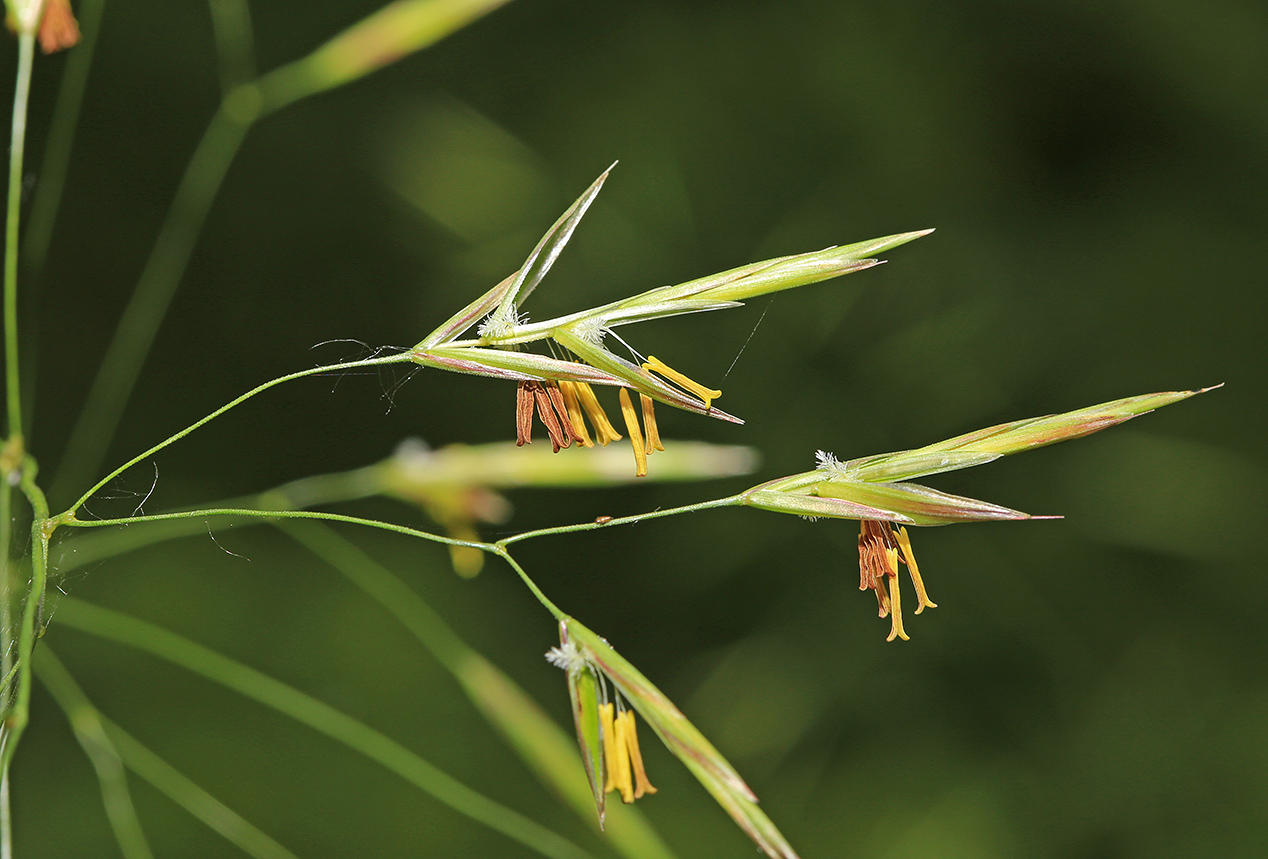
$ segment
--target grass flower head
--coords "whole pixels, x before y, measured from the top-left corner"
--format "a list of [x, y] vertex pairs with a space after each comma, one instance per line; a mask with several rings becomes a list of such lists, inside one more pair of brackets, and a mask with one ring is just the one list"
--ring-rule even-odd
[[[569, 448], [574, 441], [588, 448], [592, 443], [579, 415], [589, 416], [600, 444], [620, 438], [599, 405], [592, 386], [615, 387], [640, 394], [644, 426], [636, 433], [625, 405], [630, 393], [624, 393], [622, 412], [633, 445], [637, 474], [646, 474], [646, 455], [662, 449], [651, 403], [656, 401], [687, 411], [734, 423], [743, 421], [713, 406], [723, 393], [698, 382], [655, 356], [641, 356], [613, 332], [619, 326], [679, 315], [741, 306], [744, 299], [832, 278], [880, 264], [873, 255], [924, 235], [929, 231], [904, 233], [847, 246], [767, 260], [680, 284], [656, 288], [622, 300], [540, 322], [532, 322], [523, 309], [524, 302], [543, 280], [598, 194], [611, 169], [607, 170], [570, 206], [538, 243], [518, 271], [461, 310], [411, 349], [411, 359], [419, 365], [517, 381], [516, 417], [517, 443], [530, 441], [533, 409], [546, 427], [555, 450]], [[609, 337], [622, 343], [631, 357], [619, 356], [608, 344]], [[551, 355], [526, 351], [534, 343], [545, 343]], [[462, 339], [474, 326], [476, 337]]]
[[1088, 435], [1212, 388], [1129, 397], [1070, 412], [1011, 422], [980, 430], [917, 449], [842, 461], [830, 453], [819, 451], [815, 470], [763, 483], [741, 494], [745, 505], [812, 518], [860, 519], [859, 553], [860, 589], [875, 591], [881, 617], [891, 617], [891, 629], [887, 640], [908, 639], [903, 624], [898, 565], [906, 566], [916, 593], [916, 614], [936, 605], [929, 599], [911, 547], [907, 526], [932, 526], [974, 521], [990, 521], [1061, 517], [1035, 516], [983, 501], [949, 494], [909, 481], [914, 478], [985, 464], [1006, 455]]
[[607, 792], [617, 791], [625, 803], [656, 791], [647, 780], [635, 728], [635, 710], [674, 755], [679, 758], [759, 847], [774, 859], [798, 859], [795, 853], [768, 817], [758, 807], [755, 795], [723, 757], [666, 696], [603, 639], [571, 617], [560, 622], [560, 644], [547, 652], [548, 661], [567, 672], [569, 692], [582, 758], [602, 825]]

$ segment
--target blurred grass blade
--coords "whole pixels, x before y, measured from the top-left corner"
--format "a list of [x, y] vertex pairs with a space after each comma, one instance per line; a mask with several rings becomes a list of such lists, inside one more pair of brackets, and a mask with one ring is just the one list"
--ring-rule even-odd
[[[417, 593], [358, 547], [331, 528], [320, 523], [288, 522], [277, 526], [336, 569], [399, 620], [444, 667], [450, 671], [479, 712], [505, 738], [539, 780], [590, 825], [595, 823], [592, 792], [576, 765], [575, 748], [571, 737], [553, 721], [527, 693], [490, 661], [466, 644]], [[609, 817], [605, 835], [614, 848], [629, 859], [673, 859], [673, 854], [638, 810], [621, 806]]]
[[70, 494], [99, 468], [156, 335], [180, 283], [211, 206], [246, 134], [260, 117], [304, 97], [335, 87], [427, 46], [508, 1], [504, 0], [397, 0], [345, 31], [306, 57], [241, 86], [225, 97], [190, 159], [139, 280], [96, 373], [85, 404], [78, 417], [48, 493], [51, 499]]
[[134, 772], [211, 829], [256, 859], [298, 859], [296, 855], [222, 803], [104, 716], [99, 716], [107, 734], [114, 743], [126, 765]]
[[303, 58], [265, 75], [258, 82], [267, 110], [273, 110], [299, 99], [346, 84], [428, 46], [505, 4], [509, 0], [396, 0], [348, 28]]
[[389, 737], [318, 700], [256, 670], [152, 624], [69, 597], [60, 598], [57, 619], [68, 626], [141, 649], [220, 684], [292, 718], [374, 760], [449, 807], [551, 859], [593, 859], [590, 854], [550, 830], [465, 786]]
[[[46, 644], [35, 652], [35, 671], [70, 719], [78, 737], [82, 729], [91, 731], [99, 748], [109, 747], [116, 761], [120, 761], [168, 797], [249, 855], [261, 859], [298, 859], [295, 855], [215, 799], [105, 717], [95, 708], [51, 649]], [[149, 855], [130, 852], [120, 842], [124, 856]], [[107, 809], [113, 824], [115, 813], [107, 800]], [[131, 804], [128, 800], [127, 811], [131, 813]], [[103, 792], [107, 789], [103, 779]]]
[[34, 654], [34, 670], [65, 714], [77, 739], [96, 771], [107, 816], [124, 859], [154, 859], [135, 810], [120, 755], [105, 729], [101, 717], [77, 683], [47, 645], [37, 649]]
[[179, 286], [211, 205], [250, 126], [221, 109], [214, 115], [188, 164], [133, 292], [98, 366], [84, 405], [77, 418], [48, 493], [51, 500], [66, 496], [81, 488], [100, 467], [150, 349]]
[[[26, 271], [38, 274], [43, 270], [65, 186], [73, 144], [106, 0], [86, 0], [77, 7], [82, 41], [67, 56], [50, 122], [47, 142], [40, 164], [39, 180], [35, 186], [25, 234], [21, 263]], [[26, 291], [27, 301], [31, 300], [32, 288], [40, 282], [37, 277], [30, 280]]]

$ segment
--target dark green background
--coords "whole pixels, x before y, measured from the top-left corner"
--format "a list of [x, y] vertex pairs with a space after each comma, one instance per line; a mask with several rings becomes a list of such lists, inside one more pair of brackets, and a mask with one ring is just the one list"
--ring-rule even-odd
[[[661, 409], [663, 435], [759, 447], [762, 480], [809, 468], [819, 447], [847, 457], [911, 447], [987, 425], [1135, 394], [1227, 383], [1225, 388], [1084, 441], [930, 481], [938, 487], [1065, 520], [921, 529], [913, 538], [937, 610], [909, 619], [910, 643], [886, 643], [871, 595], [856, 592], [855, 525], [733, 509], [524, 545], [519, 557], [551, 597], [612, 642], [675, 700], [746, 776], [795, 848], [812, 857], [1230, 857], [1268, 854], [1268, 707], [1263, 526], [1268, 10], [1260, 1], [585, 3], [518, 0], [468, 29], [367, 79], [283, 110], [254, 129], [229, 173], [108, 460], [116, 464], [268, 377], [358, 353], [357, 345], [312, 346], [338, 337], [407, 347], [518, 264], [553, 218], [614, 158], [622, 162], [529, 310], [538, 319], [757, 259], [934, 226], [880, 269], [750, 303], [745, 309], [626, 328], [634, 344], [726, 393], [719, 405], [749, 421], [742, 428]], [[221, 525], [215, 533], [81, 569], [59, 584], [69, 593], [147, 618], [264, 669], [387, 732], [461, 780], [607, 857], [603, 842], [543, 791], [418, 645], [332, 573], [266, 529]], [[208, 11], [204, 4], [109, 1], [50, 261], [42, 275], [26, 370], [38, 380], [30, 448], [51, 471], [186, 161], [219, 99]], [[57, 626], [47, 636], [103, 711], [301, 856], [530, 856], [316, 734], [158, 661]], [[298, 381], [248, 405], [156, 458], [161, 477], [146, 510], [207, 501], [378, 460], [411, 434], [437, 445], [512, 437], [512, 385], [430, 372]], [[347, 531], [395, 570], [562, 721], [568, 719], [564, 679], [540, 657], [556, 638], [552, 620], [500, 563], [469, 583], [455, 578], [441, 549], [403, 538]], [[39, 690], [13, 782], [19, 853], [25, 856], [110, 856], [114, 847], [90, 769], [51, 700]], [[641, 805], [681, 857], [751, 856], [753, 847], [673, 758], [650, 737], [643, 742], [659, 794]], [[742, 490], [753, 478], [714, 484], [515, 494], [516, 516], [502, 533], [681, 504]], [[262, 70], [297, 58], [377, 6], [372, 0], [267, 0], [252, 8]], [[135, 778], [138, 810], [161, 856], [239, 855]], [[28, 165], [35, 183], [63, 56], [37, 61]], [[418, 513], [379, 502], [340, 509], [420, 525]], [[147, 465], [120, 480], [114, 494], [145, 493], [154, 475]], [[89, 504], [102, 515], [136, 506], [126, 498]]]

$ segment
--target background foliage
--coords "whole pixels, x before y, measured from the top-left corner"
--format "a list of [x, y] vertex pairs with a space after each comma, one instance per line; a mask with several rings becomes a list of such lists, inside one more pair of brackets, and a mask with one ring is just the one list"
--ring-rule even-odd
[[[292, 106], [254, 127], [227, 178], [108, 460], [117, 463], [264, 379], [360, 350], [333, 337], [407, 346], [516, 266], [550, 222], [615, 157], [622, 163], [531, 307], [537, 319], [770, 256], [935, 225], [880, 269], [754, 302], [746, 311], [665, 321], [640, 329], [640, 346], [726, 394], [720, 406], [749, 420], [743, 429], [662, 409], [663, 435], [758, 446], [765, 478], [807, 469], [817, 447], [845, 457], [921, 445], [968, 429], [1139, 393], [1227, 382], [1225, 389], [1082, 442], [932, 481], [940, 488], [1066, 520], [919, 530], [915, 547], [938, 609], [909, 620], [910, 643], [887, 644], [871, 598], [855, 591], [854, 527], [729, 509], [523, 545], [518, 557], [556, 601], [606, 637], [668, 692], [743, 772], [803, 856], [1084, 857], [1255, 855], [1268, 851], [1268, 696], [1262, 611], [1263, 355], [1268, 10], [1248, 0], [1081, 3], [573, 3], [519, 0], [431, 49], [350, 86]], [[605, 856], [609, 849], [543, 792], [415, 642], [338, 577], [271, 529], [216, 524], [216, 532], [95, 565], [60, 582], [66, 592], [145, 617], [271, 673], [381, 729], [464, 781]], [[54, 463], [186, 161], [219, 98], [206, 4], [108, 4], [57, 232], [30, 311], [36, 457]], [[300, 855], [529, 856], [314, 733], [154, 659], [57, 626], [49, 639], [102, 710]], [[434, 445], [507, 439], [513, 433], [511, 384], [428, 373], [304, 379], [256, 400], [161, 455], [151, 511], [263, 489], [291, 478], [375, 462], [412, 434]], [[501, 563], [469, 582], [452, 575], [444, 549], [386, 535], [353, 533], [565, 723], [563, 678], [542, 660], [555, 626]], [[106, 855], [113, 847], [91, 771], [48, 697], [40, 690], [15, 771], [17, 828], [28, 855]], [[641, 805], [681, 857], [746, 855], [752, 846], [662, 747], [643, 741], [658, 795]], [[724, 486], [676, 485], [565, 493], [518, 492], [508, 532], [692, 502], [749, 486], [742, 478]], [[291, 61], [376, 7], [375, 0], [272, 1], [252, 6], [260, 68]], [[138, 808], [159, 855], [231, 856], [224, 844], [134, 778]], [[63, 55], [37, 62], [28, 161], [35, 183]], [[149, 489], [153, 474], [139, 467], [91, 509], [121, 516]], [[399, 507], [370, 501], [345, 511], [426, 525]]]

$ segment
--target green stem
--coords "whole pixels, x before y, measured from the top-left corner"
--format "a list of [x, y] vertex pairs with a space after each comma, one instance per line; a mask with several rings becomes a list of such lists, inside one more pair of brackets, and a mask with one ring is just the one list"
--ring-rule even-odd
[[49, 647], [42, 647], [34, 665], [43, 683], [65, 714], [79, 743], [95, 769], [102, 793], [103, 803], [121, 853], [125, 859], [152, 859], [153, 855], [135, 810], [121, 757], [106, 731], [99, 714], [78, 684]]
[[245, 0], [209, 0], [222, 94], [226, 95], [241, 85], [249, 82], [256, 77], [252, 28], [249, 11]]
[[34, 51], [34, 33], [25, 33], [19, 36], [19, 53], [13, 112], [7, 197], [3, 305], [5, 346], [7, 423], [10, 440], [22, 438], [23, 432], [19, 362], [17, 303], [18, 244], [24, 151], [28, 104]]
[[[623, 517], [608, 519], [601, 522], [595, 521], [574, 525], [549, 527], [526, 532], [498, 541], [495, 545], [498, 549], [523, 541], [543, 536], [574, 533], [627, 524], [636, 524], [643, 521], [709, 509], [732, 506], [741, 506], [743, 502], [743, 494], [719, 499]], [[496, 553], [505, 556], [502, 551]]]
[[12, 678], [15, 667], [12, 650], [14, 643], [10, 634], [10, 625], [12, 606], [14, 578], [10, 559], [13, 524], [13, 489], [8, 480], [10, 474], [0, 469], [0, 669], [4, 675], [4, 681], [0, 688], [0, 713], [7, 712], [9, 682]]
[[4, 770], [0, 775], [0, 858], [5, 859], [12, 859], [12, 825], [10, 801], [10, 782], [8, 770]]
[[550, 601], [520, 565], [516, 562], [505, 548], [501, 546], [495, 546], [492, 550], [506, 561], [538, 600], [557, 620], [561, 621], [569, 617]]
[[63, 597], [59, 603], [59, 619], [68, 626], [138, 648], [194, 672], [290, 717], [376, 761], [456, 811], [499, 832], [552, 859], [591, 859], [590, 854], [548, 829], [458, 782], [392, 739], [328, 705], [258, 671], [157, 626], [69, 597]]
[[10, 666], [0, 681], [0, 698], [4, 697], [8, 690], [10, 685], [17, 673], [18, 666], [15, 664]]
[[211, 121], [188, 165], [134, 292], [114, 332], [68, 442], [66, 456], [56, 473], [49, 493], [56, 497], [85, 482], [99, 467], [114, 434], [142, 366], [183, 275], [207, 215], [229, 167], [257, 115], [227, 98]]
[[49, 537], [52, 531], [47, 505], [42, 490], [34, 483], [37, 468], [29, 456], [22, 470], [20, 485], [30, 504], [35, 517], [32, 528], [31, 567], [32, 572], [30, 587], [23, 606], [16, 657], [18, 670], [16, 694], [13, 705], [5, 721], [5, 731], [0, 759], [0, 773], [7, 773], [21, 736], [29, 720], [29, 706], [32, 681], [31, 660], [36, 636], [35, 632], [38, 616], [42, 610], [47, 577]]
[[187, 511], [98, 520], [65, 519], [56, 523], [67, 527], [92, 528], [187, 519], [201, 519], [213, 516], [235, 516], [265, 520], [312, 519], [353, 524], [385, 530], [448, 545], [472, 548], [501, 554], [493, 544], [467, 541], [441, 536], [402, 525], [365, 518], [318, 511], [273, 510], [246, 508], [208, 508]]
[[[17, 590], [10, 555], [14, 523], [12, 480], [20, 466], [13, 463], [6, 457], [0, 457], [0, 531], [0, 648], [4, 649], [0, 657], [0, 664], [4, 669], [4, 676], [0, 686], [0, 714], [7, 715], [11, 707], [10, 685], [16, 678], [20, 663], [14, 658], [17, 644], [13, 637], [11, 619]], [[12, 855], [12, 842], [10, 798], [8, 769], [0, 766], [0, 859], [9, 859]], [[0, 727], [0, 751], [8, 743], [7, 727]]]
[[111, 472], [88, 490], [58, 518], [67, 519], [72, 518], [77, 510], [95, 493], [116, 477], [134, 465], [182, 438], [245, 401], [274, 386], [303, 377], [364, 367], [406, 362], [410, 360], [409, 353], [322, 366], [300, 371], [276, 378], [262, 384], [243, 394], [194, 423], [133, 458]]

